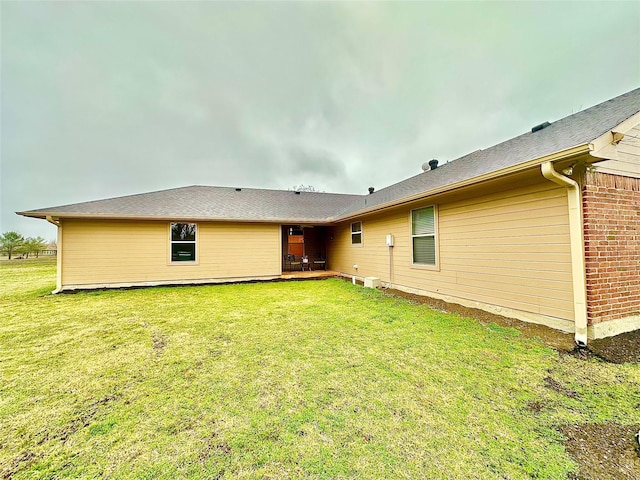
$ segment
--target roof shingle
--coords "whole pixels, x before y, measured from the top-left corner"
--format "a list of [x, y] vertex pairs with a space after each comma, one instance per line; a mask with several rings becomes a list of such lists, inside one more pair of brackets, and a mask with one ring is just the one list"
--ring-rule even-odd
[[23, 213], [28, 214], [40, 214], [31, 216], [83, 216], [152, 218], [165, 219], [200, 219], [255, 221], [325, 222], [337, 212], [348, 208], [358, 196], [357, 195], [335, 194], [243, 188], [239, 189], [228, 187], [201, 186], [197, 185], [141, 194], [47, 208]]

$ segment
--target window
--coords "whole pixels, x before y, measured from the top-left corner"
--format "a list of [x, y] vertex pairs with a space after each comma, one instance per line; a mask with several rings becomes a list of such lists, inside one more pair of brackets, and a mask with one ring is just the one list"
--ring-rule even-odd
[[362, 244], [362, 222], [355, 222], [351, 224], [351, 243], [355, 245], [359, 245]]
[[436, 265], [435, 214], [435, 207], [432, 206], [420, 209], [411, 211], [412, 235], [413, 263], [425, 265]]
[[194, 262], [196, 259], [196, 224], [184, 223], [171, 223], [171, 261], [176, 262], [189, 261]]

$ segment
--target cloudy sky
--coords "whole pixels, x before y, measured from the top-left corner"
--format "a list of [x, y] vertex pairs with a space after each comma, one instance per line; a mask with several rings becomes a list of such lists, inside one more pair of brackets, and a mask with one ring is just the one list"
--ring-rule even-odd
[[28, 236], [55, 237], [55, 228], [43, 221], [19, 217], [12, 212], [196, 184], [289, 189], [302, 183], [327, 192], [366, 193], [368, 185], [380, 188], [421, 172], [421, 163], [432, 158], [446, 161], [517, 135], [546, 120], [552, 121], [636, 88], [640, 83], [640, 2], [385, 3], [153, 2], [21, 2], [1, 1], [1, 231], [17, 230]]

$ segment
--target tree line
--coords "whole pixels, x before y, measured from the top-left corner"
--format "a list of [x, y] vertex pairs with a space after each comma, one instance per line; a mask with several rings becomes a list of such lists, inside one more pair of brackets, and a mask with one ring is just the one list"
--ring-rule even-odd
[[28, 258], [29, 254], [34, 254], [37, 258], [42, 251], [47, 249], [47, 242], [41, 237], [25, 237], [17, 232], [11, 231], [0, 234], [0, 253], [7, 255], [10, 261], [13, 255], [19, 255], [24, 258]]

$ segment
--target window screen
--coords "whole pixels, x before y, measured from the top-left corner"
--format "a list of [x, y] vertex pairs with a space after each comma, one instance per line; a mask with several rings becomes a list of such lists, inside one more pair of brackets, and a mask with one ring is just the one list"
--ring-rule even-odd
[[435, 208], [432, 206], [412, 211], [412, 238], [413, 260], [413, 264], [436, 265], [435, 221]]

